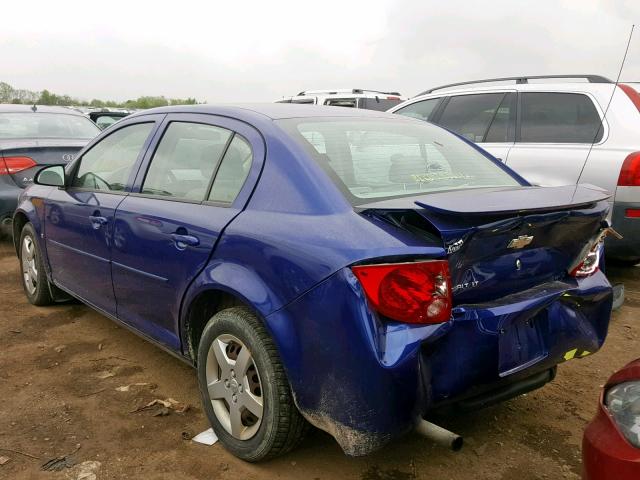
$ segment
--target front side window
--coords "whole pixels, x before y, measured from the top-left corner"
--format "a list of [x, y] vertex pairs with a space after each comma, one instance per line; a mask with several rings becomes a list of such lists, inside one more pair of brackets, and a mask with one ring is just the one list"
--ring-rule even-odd
[[84, 154], [80, 161], [76, 176], [73, 182], [74, 187], [106, 191], [120, 191], [124, 190], [132, 169], [154, 125], [153, 123], [142, 123], [123, 127], [103, 139]]
[[[439, 191], [486, 187], [516, 186], [520, 184], [517, 180], [495, 163], [455, 136], [441, 128], [428, 123], [408, 120], [316, 118], [278, 120], [279, 124], [292, 136], [304, 145], [313, 158], [334, 179], [339, 179], [339, 186], [355, 206], [370, 200], [422, 194]], [[309, 139], [323, 138], [322, 149]]]
[[394, 113], [426, 121], [428, 121], [433, 113], [435, 108], [441, 100], [440, 98], [435, 98], [417, 102], [410, 104]]
[[441, 116], [437, 121], [438, 124], [443, 126], [469, 140], [475, 142], [484, 142], [487, 135], [499, 111], [500, 106], [505, 96], [505, 93], [494, 93], [490, 94], [480, 94], [452, 96], [447, 103]]
[[158, 195], [196, 201], [204, 200], [210, 180], [218, 164], [232, 133], [228, 130], [210, 125], [184, 122], [171, 122], [165, 132], [153, 157], [142, 187], [141, 194]]
[[531, 92], [521, 94], [521, 116], [520, 141], [527, 143], [589, 143], [601, 141], [603, 134], [599, 114], [590, 98], [584, 94], [563, 93]]
[[209, 197], [210, 201], [229, 204], [233, 202], [240, 191], [248, 175], [252, 162], [252, 151], [248, 142], [240, 136], [236, 134], [231, 141], [218, 170], [215, 177]]

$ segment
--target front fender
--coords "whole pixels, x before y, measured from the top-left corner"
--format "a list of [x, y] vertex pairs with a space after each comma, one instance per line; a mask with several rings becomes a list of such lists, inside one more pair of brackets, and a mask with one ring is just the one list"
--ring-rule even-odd
[[14, 213], [13, 236], [14, 245], [16, 249], [16, 254], [18, 252], [21, 229], [25, 222], [23, 221], [21, 225], [17, 223], [16, 219], [22, 216], [26, 217], [26, 220], [32, 224], [37, 234], [37, 241], [41, 251], [44, 255], [45, 265], [49, 265], [47, 260], [44, 242], [42, 236], [44, 232], [44, 223], [45, 211], [44, 200], [45, 196], [39, 195], [35, 196], [29, 194], [33, 188], [37, 190], [37, 187], [31, 187], [19, 196], [17, 208]]

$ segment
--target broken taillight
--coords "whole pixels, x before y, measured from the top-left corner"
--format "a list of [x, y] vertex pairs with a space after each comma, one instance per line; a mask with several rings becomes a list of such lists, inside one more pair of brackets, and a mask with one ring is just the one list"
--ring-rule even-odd
[[581, 263], [570, 272], [571, 276], [580, 278], [589, 276], [597, 272], [599, 268], [601, 251], [601, 244], [597, 243], [593, 249], [588, 253]]
[[359, 280], [372, 307], [380, 314], [393, 320], [408, 323], [432, 324], [445, 322], [450, 319], [452, 304], [450, 278], [448, 262], [440, 260], [407, 263], [385, 264], [353, 266], [352, 271]]

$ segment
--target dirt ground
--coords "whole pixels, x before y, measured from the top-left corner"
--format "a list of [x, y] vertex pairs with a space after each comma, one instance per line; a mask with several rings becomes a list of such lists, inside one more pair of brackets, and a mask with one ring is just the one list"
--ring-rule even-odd
[[[282, 458], [258, 465], [246, 464], [227, 453], [219, 444], [208, 447], [183, 439], [183, 432], [193, 435], [209, 427], [199, 403], [194, 370], [80, 303], [43, 308], [28, 305], [19, 282], [18, 263], [10, 243], [1, 242], [0, 251], [0, 458], [0, 479], [100, 479], [123, 478], [150, 479], [324, 479], [396, 480], [427, 479], [577, 479], [581, 473], [580, 446], [583, 428], [595, 412], [599, 390], [610, 374], [640, 354], [640, 327], [636, 319], [640, 306], [640, 268], [610, 269], [611, 279], [626, 282], [627, 304], [614, 314], [607, 343], [599, 353], [561, 365], [556, 380], [538, 391], [472, 414], [444, 419], [443, 425], [465, 436], [466, 446], [456, 454], [434, 445], [416, 435], [408, 436], [365, 458], [346, 458], [332, 438], [314, 430], [297, 450]], [[187, 412], [154, 417], [159, 408], [133, 412], [155, 398], [170, 398], [191, 405]], [[58, 471], [42, 471], [40, 466], [50, 459], [73, 453], [68, 463], [77, 465]]]

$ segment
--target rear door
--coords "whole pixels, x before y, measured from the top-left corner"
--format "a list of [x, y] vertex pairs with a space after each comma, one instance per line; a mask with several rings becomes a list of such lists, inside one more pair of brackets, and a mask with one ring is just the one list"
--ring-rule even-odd
[[606, 124], [601, 128], [601, 111], [591, 96], [583, 93], [559, 92], [520, 92], [516, 140], [507, 160], [507, 164], [526, 179], [533, 184], [547, 186], [571, 185], [577, 183], [592, 143], [598, 145], [604, 142], [608, 133]]
[[181, 300], [189, 284], [206, 265], [223, 230], [244, 207], [260, 170], [265, 152], [261, 136], [252, 128], [241, 122], [207, 115], [177, 114], [168, 116], [164, 123], [162, 136], [150, 150], [137, 177], [134, 190], [119, 206], [116, 213], [113, 248], [113, 281], [118, 318], [172, 349], [180, 349], [178, 323]]
[[444, 103], [433, 119], [433, 123], [440, 125], [479, 145], [501, 161], [506, 162], [514, 142], [515, 134], [516, 104], [516, 93], [512, 91], [493, 92], [487, 93], [480, 93], [453, 95], [445, 99]]
[[67, 189], [54, 189], [45, 202], [45, 242], [54, 282], [58, 285], [108, 314], [115, 315], [115, 299], [111, 283], [111, 251], [115, 209], [126, 196], [142, 156], [162, 115], [139, 117], [125, 124], [99, 140], [86, 151], [71, 168], [72, 181]]

